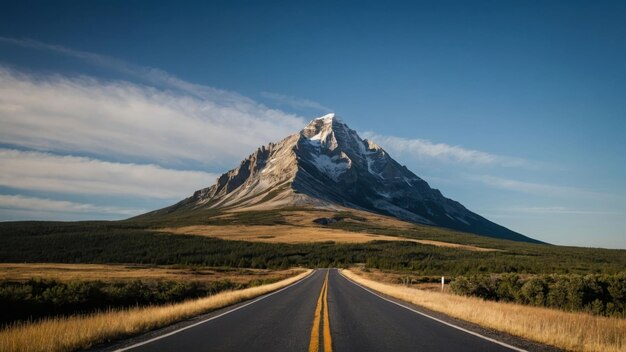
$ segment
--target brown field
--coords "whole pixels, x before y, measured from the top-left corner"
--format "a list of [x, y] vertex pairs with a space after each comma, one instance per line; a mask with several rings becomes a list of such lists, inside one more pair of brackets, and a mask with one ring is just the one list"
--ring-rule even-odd
[[307, 227], [301, 227], [286, 225], [273, 225], [269, 226], [261, 225], [228, 225], [220, 226], [198, 225], [173, 228], [164, 228], [159, 231], [184, 234], [196, 235], [219, 238], [227, 240], [234, 240], [258, 242], [303, 243], [332, 241], [343, 243], [363, 243], [375, 240], [384, 240], [391, 241], [406, 240], [403, 238], [380, 235], [375, 235], [345, 231], [327, 228]]
[[469, 245], [458, 244], [454, 243], [446, 242], [431, 240], [412, 240], [412, 241], [423, 244], [444, 247], [462, 249], [472, 251], [484, 252], [503, 251], [498, 249], [486, 248]]
[[437, 246], [455, 248], [474, 251], [497, 251], [492, 249], [431, 240], [419, 240], [401, 237], [354, 232], [322, 227], [282, 225], [225, 225], [221, 226], [203, 225], [194, 225], [192, 226], [174, 227], [158, 229], [159, 231], [177, 234], [183, 234], [205, 236], [229, 240], [276, 243], [304, 243], [333, 241], [337, 243], [364, 243], [376, 240], [387, 241], [405, 241]]
[[235, 268], [229, 269], [201, 268], [180, 268], [165, 266], [133, 265], [101, 264], [68, 264], [46, 263], [0, 263], [0, 280], [23, 281], [31, 279], [51, 279], [61, 281], [92, 280], [112, 281], [129, 280], [142, 280], [193, 281], [208, 282], [222, 280], [227, 280], [237, 283], [245, 284], [255, 279], [270, 280], [279, 280], [294, 275], [300, 269], [278, 270], [256, 269], [239, 269]]
[[16, 325], [0, 331], [0, 351], [7, 352], [17, 352], [42, 351], [59, 352], [72, 351], [89, 348], [97, 344], [124, 337], [135, 335], [182, 320], [262, 295], [289, 285], [309, 274], [312, 270], [307, 270], [299, 275], [271, 284], [234, 291], [223, 292], [208, 297], [171, 305], [140, 308], [134, 308], [87, 315], [53, 318], [32, 323]]
[[526, 306], [517, 304], [488, 301], [472, 297], [466, 297], [445, 293], [424, 290], [374, 281], [363, 277], [359, 271], [342, 270], [342, 274], [361, 284], [384, 294], [436, 311], [489, 328], [542, 343], [573, 351], [614, 352], [626, 352], [626, 319], [599, 317], [584, 313], [574, 313], [544, 308]]
[[[313, 226], [313, 220], [319, 218], [329, 218], [334, 216], [338, 211], [321, 210], [303, 211], [287, 211], [280, 213], [289, 224], [301, 226]], [[414, 227], [413, 223], [403, 221], [396, 218], [380, 215], [374, 213], [347, 208], [341, 210], [348, 212], [356, 216], [366, 219], [366, 222], [374, 223], [380, 226], [398, 229], [406, 229]], [[358, 222], [348, 218], [343, 220], [346, 222]]]

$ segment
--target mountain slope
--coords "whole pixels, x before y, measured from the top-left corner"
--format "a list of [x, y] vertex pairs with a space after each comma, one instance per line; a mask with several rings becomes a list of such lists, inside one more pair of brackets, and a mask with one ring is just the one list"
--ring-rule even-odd
[[358, 134], [332, 113], [313, 120], [301, 131], [278, 142], [261, 147], [241, 162], [238, 167], [220, 176], [214, 185], [197, 191], [190, 197], [170, 207], [155, 211], [146, 215], [157, 216], [161, 214], [202, 209], [274, 209], [292, 206], [313, 206], [319, 208], [354, 208], [392, 216], [407, 221], [450, 228], [492, 237], [529, 242], [539, 242], [494, 223], [470, 211], [459, 203], [443, 196], [439, 190], [430, 188], [429, 184], [390, 157], [386, 151], [371, 141], [361, 139]]

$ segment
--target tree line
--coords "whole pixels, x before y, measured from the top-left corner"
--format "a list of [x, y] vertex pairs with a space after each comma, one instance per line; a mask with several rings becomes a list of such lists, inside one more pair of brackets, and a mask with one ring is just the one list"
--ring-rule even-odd
[[458, 276], [449, 284], [452, 292], [462, 295], [478, 297], [489, 300], [518, 303], [541, 307], [555, 308], [570, 311], [582, 311], [598, 315], [622, 317], [626, 317], [626, 273], [607, 275], [590, 274], [586, 275], [571, 274], [563, 275], [541, 275], [524, 277], [517, 274]]

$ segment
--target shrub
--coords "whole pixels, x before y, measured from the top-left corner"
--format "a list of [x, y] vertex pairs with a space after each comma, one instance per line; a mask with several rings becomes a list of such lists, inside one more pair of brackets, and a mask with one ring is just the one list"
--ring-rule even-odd
[[547, 288], [545, 283], [543, 279], [537, 278], [532, 278], [524, 283], [521, 288], [521, 293], [522, 301], [525, 303], [538, 306], [542, 306], [546, 303], [546, 298]]
[[496, 295], [497, 293], [497, 299], [502, 301], [509, 302], [515, 302], [520, 300], [520, 292], [522, 284], [521, 283], [518, 274], [505, 274], [501, 276], [497, 286]]
[[611, 275], [589, 275], [583, 276], [575, 274], [564, 275], [534, 276], [523, 280], [516, 274], [461, 276], [455, 278], [450, 285], [452, 292], [461, 295], [480, 297], [485, 299], [520, 303], [538, 306], [542, 306], [571, 311], [586, 311], [594, 314], [601, 315], [622, 317], [626, 316], [626, 273]]

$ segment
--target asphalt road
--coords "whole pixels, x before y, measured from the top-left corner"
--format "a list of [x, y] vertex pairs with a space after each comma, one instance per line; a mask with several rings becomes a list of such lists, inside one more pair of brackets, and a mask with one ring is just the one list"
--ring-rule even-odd
[[511, 351], [515, 349], [453, 327], [419, 314], [368, 291], [345, 278], [336, 269], [316, 271], [308, 277], [289, 287], [249, 305], [241, 306], [229, 313], [212, 317], [208, 320], [182, 330], [167, 331], [167, 335], [141, 337], [118, 347], [130, 351], [257, 351], [360, 351]]

